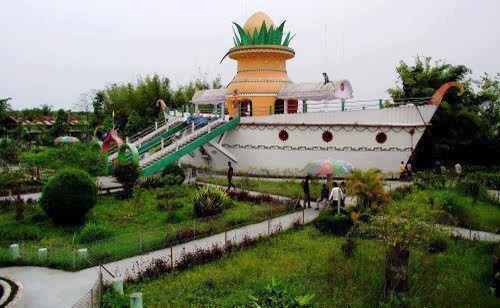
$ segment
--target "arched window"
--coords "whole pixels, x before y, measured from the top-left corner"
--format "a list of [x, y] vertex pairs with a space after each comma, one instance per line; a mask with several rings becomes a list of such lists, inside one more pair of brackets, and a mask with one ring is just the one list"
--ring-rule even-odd
[[250, 100], [244, 100], [242, 101], [241, 102], [241, 116], [244, 117], [250, 117], [253, 115], [252, 106], [252, 101]]

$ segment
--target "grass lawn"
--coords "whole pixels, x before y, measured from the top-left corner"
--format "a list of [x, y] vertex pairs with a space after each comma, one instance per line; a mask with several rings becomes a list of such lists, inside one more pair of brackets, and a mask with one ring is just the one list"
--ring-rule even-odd
[[[233, 179], [233, 184], [237, 187], [243, 189], [257, 191], [265, 193], [286, 196], [303, 196], [303, 191], [301, 185], [301, 181], [290, 180], [282, 181], [273, 181], [257, 179], [243, 178], [239, 178], [237, 179]], [[322, 186], [326, 182], [322, 180], [320, 181], [312, 179], [310, 183], [311, 197], [314, 201], [319, 198]], [[198, 181], [204, 182], [226, 186], [228, 181], [224, 178], [212, 177], [198, 177]]]
[[417, 207], [420, 211], [425, 211], [431, 208], [442, 210], [447, 207], [449, 208], [448, 212], [454, 219], [447, 218], [445, 213], [440, 214], [441, 223], [451, 225], [455, 225], [476, 230], [480, 230], [498, 233], [500, 232], [500, 207], [492, 204], [484, 200], [478, 200], [474, 206], [473, 199], [453, 190], [417, 190], [396, 201], [391, 205], [404, 204]]
[[[451, 224], [472, 229], [500, 233], [500, 207], [492, 204], [486, 200], [478, 200], [476, 205], [473, 205], [473, 201], [471, 197], [467, 197], [452, 189], [444, 191], [436, 190], [416, 190], [400, 199], [396, 200], [393, 205], [404, 203], [419, 207], [423, 212], [430, 207], [429, 199], [432, 198], [437, 209], [441, 209], [444, 202], [449, 202], [449, 205], [455, 209], [451, 213], [454, 219], [442, 222], [445, 224]], [[278, 195], [293, 196], [302, 194], [301, 182], [292, 180], [286, 181], [274, 181], [244, 178], [233, 180], [236, 186], [240, 188]], [[312, 181], [310, 185], [311, 189], [311, 195], [314, 200], [319, 197], [323, 181]], [[199, 181], [222, 185], [227, 185], [226, 179], [214, 177], [199, 178]]]
[[[288, 207], [266, 204], [256, 204], [233, 200], [233, 206], [225, 210], [223, 214], [210, 218], [196, 219], [194, 212], [193, 199], [196, 188], [186, 185], [169, 187], [143, 192], [140, 203], [138, 198], [121, 200], [113, 196], [99, 196], [97, 204], [88, 214], [86, 223], [94, 224], [100, 229], [104, 228], [105, 232], [96, 232], [89, 240], [82, 237], [82, 226], [56, 226], [37, 204], [29, 205], [22, 220], [15, 220], [15, 209], [0, 209], [0, 266], [19, 264], [32, 264], [74, 270], [99, 264], [99, 261], [108, 262], [166, 247], [173, 243], [189, 241], [194, 238], [224, 231], [242, 225], [261, 221], [291, 211]], [[89, 248], [89, 260], [78, 260], [72, 254], [73, 242], [75, 249]], [[11, 243], [19, 243], [22, 256], [20, 260], [12, 260], [8, 248]], [[49, 261], [37, 260], [37, 250], [41, 247], [48, 247]]]
[[[249, 294], [256, 294], [263, 290], [273, 277], [279, 279], [296, 295], [310, 293], [315, 295], [314, 306], [374, 306], [382, 302], [396, 306], [400, 303], [381, 297], [384, 272], [384, 248], [374, 240], [357, 240], [357, 247], [352, 257], [347, 258], [341, 250], [345, 238], [322, 235], [312, 227], [305, 227], [298, 230], [287, 232], [272, 238], [265, 239], [254, 247], [233, 253], [216, 262], [197, 266], [189, 270], [171, 273], [159, 279], [136, 282], [125, 286], [126, 296], [133, 292], [142, 292], [145, 305], [157, 307], [174, 306], [245, 306], [250, 304]], [[412, 251], [410, 262], [410, 290], [404, 301], [411, 306], [465, 306], [498, 307], [500, 300], [491, 295], [492, 263], [493, 244], [448, 239], [448, 251], [437, 255], [432, 255], [419, 251]]]

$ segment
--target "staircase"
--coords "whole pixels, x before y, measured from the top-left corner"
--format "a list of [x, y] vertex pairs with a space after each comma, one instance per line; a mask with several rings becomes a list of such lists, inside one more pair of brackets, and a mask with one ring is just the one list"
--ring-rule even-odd
[[[160, 144], [162, 139], [167, 139], [174, 134], [180, 131], [188, 125], [181, 119], [177, 119], [173, 122], [169, 122], [168, 125], [163, 125], [157, 129], [153, 131], [149, 128], [142, 132], [136, 135], [133, 141], [128, 140], [138, 148], [138, 153], [140, 155], [148, 151], [152, 148]], [[109, 155], [108, 160], [111, 161], [117, 158], [118, 153], [115, 152]]]
[[173, 162], [177, 160], [213, 139], [229, 130], [239, 123], [240, 119], [236, 118], [228, 122], [222, 119], [219, 119], [181, 138], [163, 149], [140, 161], [139, 165], [142, 175], [147, 176], [154, 174]]

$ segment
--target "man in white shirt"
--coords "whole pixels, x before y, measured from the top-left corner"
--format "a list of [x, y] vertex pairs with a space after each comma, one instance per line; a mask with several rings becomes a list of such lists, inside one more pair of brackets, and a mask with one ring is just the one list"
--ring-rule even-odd
[[333, 206], [337, 205], [337, 211], [339, 215], [340, 213], [340, 208], [341, 194], [341, 190], [336, 182], [333, 182], [333, 187], [330, 194], [329, 199], [329, 200]]

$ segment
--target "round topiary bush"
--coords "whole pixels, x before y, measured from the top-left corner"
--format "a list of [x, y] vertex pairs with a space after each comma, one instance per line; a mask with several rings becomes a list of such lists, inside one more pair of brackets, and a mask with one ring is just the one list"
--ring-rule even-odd
[[205, 186], [200, 189], [195, 193], [194, 200], [194, 207], [195, 213], [197, 217], [205, 217], [217, 214], [222, 213], [223, 210], [231, 205], [231, 200], [229, 196], [223, 191], [217, 187], [209, 186]]
[[92, 178], [87, 172], [77, 169], [63, 169], [50, 179], [44, 188], [40, 202], [42, 208], [48, 216], [52, 218], [55, 223], [64, 224], [69, 224], [78, 223], [83, 221], [87, 213], [95, 204], [97, 200], [97, 187]]
[[166, 185], [179, 185], [183, 183], [185, 179], [186, 178], [184, 169], [177, 165], [173, 164], [166, 166], [162, 171], [161, 175], [164, 180]]
[[314, 225], [317, 229], [324, 233], [338, 235], [346, 235], [354, 224], [352, 220], [349, 216], [335, 213], [331, 210], [328, 210], [321, 212], [317, 219], [315, 220]]

